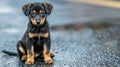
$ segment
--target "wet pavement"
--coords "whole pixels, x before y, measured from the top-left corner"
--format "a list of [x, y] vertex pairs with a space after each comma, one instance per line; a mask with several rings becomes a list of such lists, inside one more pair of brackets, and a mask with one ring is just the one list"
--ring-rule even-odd
[[[120, 25], [118, 24], [107, 28], [94, 30], [94, 29], [86, 27], [86, 28], [77, 31], [73, 30], [68, 30], [64, 31], [60, 30], [57, 31], [51, 30], [51, 36], [52, 40], [51, 47], [51, 53], [52, 51], [55, 55], [54, 60], [54, 64], [51, 65], [45, 64], [40, 60], [41, 61], [35, 63], [34, 65], [28, 67], [119, 67], [120, 67], [120, 33], [119, 28], [120, 30]], [[119, 12], [120, 14], [120, 10], [118, 9], [111, 8], [98, 6], [85, 4], [79, 3], [75, 3], [59, 1], [49, 1], [49, 0], [45, 2], [49, 2], [53, 4], [54, 6], [53, 12], [52, 13], [48, 18], [50, 25], [50, 26], [55, 25], [61, 25], [71, 23], [76, 23], [78, 22], [83, 23], [96, 20], [112, 19], [116, 18], [119, 19], [120, 17]], [[33, 1], [23, 1], [9, 0], [6, 1], [4, 0], [0, 5], [4, 6], [4, 8], [7, 8], [7, 10], [5, 9], [0, 11], [0, 24], [1, 22], [0, 29], [0, 51], [4, 49], [5, 50], [13, 51], [16, 52], [16, 42], [21, 39], [22, 36], [27, 26], [28, 19], [24, 15], [21, 9], [21, 7], [25, 4], [29, 2], [35, 2]], [[22, 66], [19, 61], [17, 57], [9, 56], [1, 52], [0, 53], [0, 67], [26, 67], [28, 66], [24, 65]], [[120, 20], [116, 21], [120, 24]], [[3, 7], [0, 7], [1, 10]], [[115, 21], [113, 21], [114, 22], [115, 24]]]

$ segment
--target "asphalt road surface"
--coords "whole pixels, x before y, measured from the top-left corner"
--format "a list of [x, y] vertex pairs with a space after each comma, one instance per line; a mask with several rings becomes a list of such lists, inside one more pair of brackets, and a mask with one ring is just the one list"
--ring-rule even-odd
[[[0, 67], [120, 67], [120, 33], [119, 28], [120, 30], [120, 25], [115, 25], [113, 26], [108, 28], [93, 30], [95, 29], [87, 28], [87, 27], [77, 31], [74, 30], [58, 31], [51, 30], [51, 36], [52, 40], [51, 47], [51, 53], [52, 51], [55, 55], [54, 59], [54, 63], [51, 65], [46, 64], [40, 60], [36, 61], [34, 65], [28, 66], [20, 63], [17, 57], [9, 56], [1, 52], [0, 53]], [[49, 1], [49, 0], [45, 2], [49, 2], [53, 4], [54, 6], [54, 8], [52, 14], [48, 17], [49, 23], [50, 21], [50, 26], [55, 25], [60, 25], [72, 23], [81, 22], [79, 23], [87, 22], [100, 19], [113, 18], [120, 18], [120, 14], [119, 16], [120, 10], [118, 9], [116, 9], [108, 7], [104, 7], [86, 4], [63, 1]], [[16, 44], [18, 40], [20, 40], [27, 26], [28, 19], [24, 15], [22, 12], [21, 8], [24, 4], [28, 3], [29, 1], [19, 1], [19, 2], [15, 0], [5, 0], [0, 3], [1, 6], [0, 9], [2, 9], [0, 12], [0, 51], [3, 50], [7, 50], [16, 52]], [[35, 1], [31, 1], [30, 2], [34, 2]], [[120, 22], [119, 20], [116, 22]]]

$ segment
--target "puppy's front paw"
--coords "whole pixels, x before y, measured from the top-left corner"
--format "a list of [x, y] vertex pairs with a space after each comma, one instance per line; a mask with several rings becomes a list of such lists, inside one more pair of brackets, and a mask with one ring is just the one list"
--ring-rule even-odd
[[50, 58], [52, 57], [45, 57], [44, 59], [45, 63], [49, 63], [49, 64], [53, 63], [53, 59]]
[[28, 65], [34, 64], [34, 59], [35, 58], [31, 57], [29, 58], [28, 58], [26, 62], [24, 63]]
[[28, 60], [30, 61], [26, 61], [25, 64], [29, 65], [34, 64], [34, 61], [30, 60], [32, 61]]

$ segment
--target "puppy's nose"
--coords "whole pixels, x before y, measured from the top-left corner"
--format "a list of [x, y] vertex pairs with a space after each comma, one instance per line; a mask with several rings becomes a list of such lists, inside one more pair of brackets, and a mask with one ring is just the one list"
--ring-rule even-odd
[[40, 22], [40, 19], [36, 19], [37, 24], [41, 23]]
[[41, 23], [40, 22], [40, 16], [38, 15], [37, 14], [36, 19], [37, 24]]

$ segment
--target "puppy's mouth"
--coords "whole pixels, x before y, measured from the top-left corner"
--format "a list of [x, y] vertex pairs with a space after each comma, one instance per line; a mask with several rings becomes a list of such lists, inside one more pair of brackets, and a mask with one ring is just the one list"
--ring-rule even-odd
[[40, 19], [32, 18], [31, 19], [32, 24], [36, 26], [40, 26], [44, 24], [45, 20], [45, 17], [44, 17]]
[[36, 19], [36, 23], [39, 24], [40, 24], [40, 19]]

